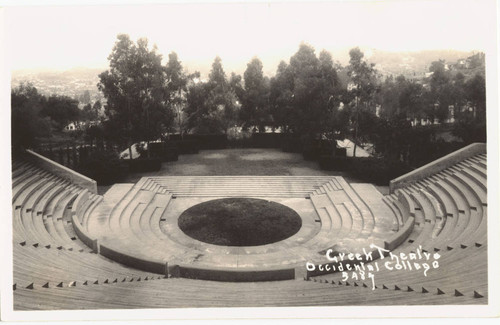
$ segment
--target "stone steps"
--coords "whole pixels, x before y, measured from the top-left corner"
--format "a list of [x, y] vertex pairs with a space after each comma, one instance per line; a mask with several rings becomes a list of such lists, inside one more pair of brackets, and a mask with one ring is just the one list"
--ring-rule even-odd
[[165, 177], [154, 177], [150, 180], [159, 185], [175, 196], [208, 197], [216, 197], [220, 196], [227, 197], [305, 197], [323, 185], [329, 181], [328, 177], [306, 176], [302, 177], [298, 176], [217, 176], [211, 177], [203, 176], [197, 177], [167, 176]]

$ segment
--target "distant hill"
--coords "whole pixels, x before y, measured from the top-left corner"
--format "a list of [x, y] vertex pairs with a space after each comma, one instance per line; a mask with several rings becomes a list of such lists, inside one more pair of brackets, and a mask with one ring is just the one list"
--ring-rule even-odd
[[78, 67], [65, 71], [52, 71], [43, 69], [31, 70], [25, 70], [13, 71], [11, 81], [12, 87], [16, 87], [20, 82], [31, 82], [37, 88], [39, 92], [45, 95], [49, 95], [53, 94], [64, 95], [77, 99], [87, 90], [89, 91], [92, 101], [103, 98], [97, 88], [97, 84], [99, 80], [98, 75], [106, 69], [104, 68], [92, 68]]
[[472, 55], [474, 52], [469, 52], [449, 50], [431, 50], [415, 52], [392, 52], [373, 50], [371, 54], [367, 59], [369, 61], [376, 64], [377, 70], [383, 75], [404, 75], [405, 77], [416, 78], [422, 77], [427, 72], [429, 72], [429, 65], [434, 61], [443, 60], [448, 63], [455, 63], [460, 59], [464, 59]]
[[[392, 52], [365, 48], [361, 48], [367, 61], [375, 64], [378, 71], [382, 76], [395, 75], [403, 75], [408, 78], [421, 79], [428, 70], [431, 63], [440, 59], [457, 69], [457, 62], [462, 59], [466, 59], [474, 54], [474, 52], [447, 50], [431, 50], [412, 52]], [[103, 96], [97, 90], [98, 74], [102, 72], [107, 68], [91, 68], [79, 67], [65, 71], [31, 70], [12, 71], [12, 87], [16, 86], [22, 81], [31, 81], [44, 95], [55, 94], [66, 95], [78, 99], [85, 90], [89, 91], [93, 102]], [[211, 67], [211, 61], [207, 63], [199, 62], [183, 62], [185, 69], [190, 72], [200, 71], [203, 77], [207, 77]], [[228, 78], [232, 71], [239, 74], [244, 74], [247, 62], [236, 63], [223, 61], [224, 68]], [[331, 51], [333, 59], [344, 67], [349, 64], [349, 49]], [[273, 76], [280, 60], [290, 61], [288, 56], [283, 58], [276, 58], [271, 62], [263, 62], [264, 72], [267, 76]], [[341, 71], [340, 76], [344, 78], [345, 71]], [[463, 74], [472, 73], [470, 68]], [[316, 49], [317, 55], [322, 49]]]

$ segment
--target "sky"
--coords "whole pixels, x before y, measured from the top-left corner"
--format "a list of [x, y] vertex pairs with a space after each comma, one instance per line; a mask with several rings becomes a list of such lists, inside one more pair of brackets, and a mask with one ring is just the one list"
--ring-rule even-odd
[[[175, 51], [184, 65], [191, 71], [199, 70], [202, 66], [210, 65], [216, 55], [220, 56], [226, 71], [243, 71], [252, 57], [257, 56], [263, 61], [265, 71], [274, 70], [281, 59], [288, 60], [297, 50], [300, 43], [305, 42], [313, 46], [318, 53], [323, 48], [335, 54], [342, 52], [347, 55], [349, 49], [356, 46], [391, 51], [414, 51], [432, 49], [447, 49], [484, 51], [492, 43], [492, 31], [496, 29], [494, 0], [440, 0], [424, 1], [364, 1], [331, 1], [312, 3], [290, 2], [263, 2], [248, 4], [231, 2], [152, 5], [119, 5], [105, 6], [87, 5], [96, 1], [69, 1], [85, 5], [47, 6], [58, 1], [38, 1], [39, 6], [4, 7], [5, 34], [11, 70], [30, 69], [46, 69], [63, 70], [75, 67], [107, 67], [107, 58], [119, 33], [129, 34], [134, 41], [143, 36], [148, 38], [150, 44], [156, 44], [165, 61], [170, 51]], [[30, 2], [17, 0], [16, 5]]]

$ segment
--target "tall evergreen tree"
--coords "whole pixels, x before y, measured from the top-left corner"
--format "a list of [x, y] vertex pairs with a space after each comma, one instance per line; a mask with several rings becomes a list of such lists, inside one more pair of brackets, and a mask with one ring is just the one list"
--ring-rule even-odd
[[130, 39], [128, 35], [120, 34], [108, 58], [110, 64], [109, 69], [99, 75], [100, 81], [97, 86], [106, 99], [106, 113], [117, 137], [122, 143], [126, 141], [128, 148], [133, 143], [137, 141], [151, 140], [160, 137], [165, 128], [171, 125], [173, 118], [173, 113], [167, 108], [168, 92], [166, 86], [166, 76], [165, 69], [161, 64], [162, 56], [156, 52], [156, 46], [149, 50], [147, 39], [143, 38], [138, 40], [136, 45]]
[[[350, 91], [354, 99], [350, 104], [352, 113], [351, 120], [354, 127], [353, 137], [354, 139], [354, 145], [353, 156], [355, 156], [357, 145], [364, 130], [360, 128], [360, 118], [361, 110], [367, 113], [375, 114], [376, 105], [375, 100], [375, 95], [378, 89], [377, 84], [377, 73], [374, 67], [374, 64], [367, 63], [364, 59], [364, 53], [357, 47], [350, 50], [349, 54], [350, 56], [349, 66], [347, 68], [351, 84]], [[365, 117], [368, 115], [364, 113]]]
[[255, 57], [247, 64], [247, 68], [244, 74], [244, 79], [245, 85], [240, 116], [244, 127], [253, 126], [258, 126], [261, 131], [268, 122], [268, 102], [269, 92], [266, 81], [263, 74], [263, 66], [261, 61]]

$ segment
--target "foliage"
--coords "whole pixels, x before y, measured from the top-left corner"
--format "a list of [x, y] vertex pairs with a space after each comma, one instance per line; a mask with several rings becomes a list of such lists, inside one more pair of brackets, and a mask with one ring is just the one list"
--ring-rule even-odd
[[273, 127], [280, 128], [285, 132], [289, 132], [289, 121], [290, 115], [288, 114], [292, 111], [293, 95], [293, 84], [294, 86], [293, 76], [286, 62], [281, 61], [278, 66], [276, 74], [270, 81], [270, 111], [273, 118]]
[[168, 99], [167, 104], [170, 110], [174, 113], [175, 117], [174, 117], [176, 126], [180, 134], [183, 134], [186, 130], [187, 124], [185, 111], [186, 103], [187, 84], [195, 78], [199, 77], [199, 73], [187, 75], [182, 66], [181, 62], [180, 62], [176, 53], [173, 52], [168, 55], [169, 59], [166, 65], [166, 78]]
[[480, 121], [478, 122], [473, 119], [460, 119], [453, 127], [452, 134], [462, 139], [466, 145], [475, 142], [486, 142], [486, 121]]
[[90, 104], [91, 100], [90, 94], [89, 90], [85, 90], [83, 94], [80, 96], [79, 101], [85, 105]]
[[123, 161], [129, 166], [129, 171], [133, 173], [138, 172], [156, 172], [160, 170], [161, 168], [161, 159], [159, 158], [141, 158], [137, 159], [127, 159]]
[[216, 57], [213, 63], [208, 82], [204, 83], [202, 82], [194, 83], [188, 88], [187, 101], [187, 105], [185, 111], [188, 121], [187, 125], [194, 133], [203, 134], [216, 134], [227, 133], [230, 127], [234, 126], [237, 121], [239, 105], [235, 90], [232, 86], [237, 85], [233, 80], [233, 85], [229, 83], [224, 72], [220, 58]]
[[263, 74], [263, 66], [261, 61], [255, 57], [247, 64], [247, 68], [244, 74], [245, 87], [242, 93], [242, 104], [240, 114], [240, 119], [242, 120], [244, 128], [251, 126], [258, 126], [260, 130], [263, 130], [265, 126], [270, 124], [269, 117], [268, 99], [269, 95], [269, 85]]
[[82, 164], [80, 167], [80, 171], [85, 175], [95, 180], [100, 185], [107, 185], [112, 184], [120, 180], [123, 175], [124, 171], [117, 153], [110, 151], [95, 151], [90, 153], [86, 160]]
[[349, 173], [350, 176], [364, 182], [374, 183], [378, 185], [388, 185], [389, 181], [411, 171], [411, 168], [405, 163], [392, 159], [369, 157], [353, 157], [321, 156], [319, 162], [321, 168], [327, 170], [345, 171]]
[[26, 84], [22, 83], [16, 88], [12, 89], [11, 94], [11, 107], [12, 147], [17, 148], [21, 147], [26, 148], [33, 147], [36, 143], [36, 137], [47, 137], [51, 135], [51, 124], [49, 118], [43, 118], [40, 113], [45, 102], [45, 97], [39, 94], [36, 88], [31, 84]]
[[354, 97], [355, 102], [354, 106], [363, 106], [366, 108], [373, 108], [374, 102], [373, 102], [375, 93], [378, 91], [378, 87], [377, 72], [374, 67], [374, 63], [368, 64], [364, 58], [364, 53], [357, 47], [350, 50], [349, 54], [350, 56], [349, 66], [347, 68], [348, 75], [352, 84], [352, 89], [350, 90]]
[[166, 86], [166, 77], [165, 68], [161, 65], [162, 56], [156, 53], [156, 46], [149, 50], [147, 39], [143, 38], [139, 39], [136, 44], [130, 40], [128, 35], [120, 34], [108, 59], [110, 66], [108, 70], [100, 74], [98, 87], [106, 99], [106, 114], [114, 128], [114, 132], [118, 134], [118, 138], [127, 139], [128, 144], [142, 140], [158, 139], [173, 120], [173, 114], [167, 105], [169, 90]]
[[80, 110], [78, 107], [78, 102], [75, 100], [67, 96], [51, 95], [44, 103], [40, 112], [42, 117], [48, 117], [54, 122], [54, 126], [56, 130], [62, 130], [71, 122], [77, 122], [80, 118]]
[[335, 123], [340, 95], [340, 87], [337, 74], [330, 54], [323, 50], [317, 58], [313, 48], [306, 44], [301, 44], [298, 50], [290, 59], [290, 64], [280, 63], [275, 77], [271, 79], [270, 88], [270, 109], [274, 122], [274, 127], [280, 127], [286, 132], [292, 132], [300, 136], [306, 136], [312, 139], [319, 138], [325, 134], [334, 134], [339, 124]]

